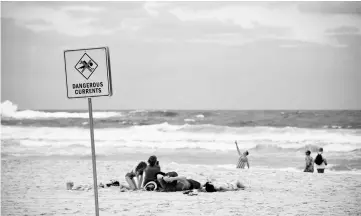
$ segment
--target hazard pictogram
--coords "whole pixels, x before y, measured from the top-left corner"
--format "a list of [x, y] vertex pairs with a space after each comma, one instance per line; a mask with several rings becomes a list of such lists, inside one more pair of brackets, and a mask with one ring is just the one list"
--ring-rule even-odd
[[91, 76], [98, 66], [98, 64], [86, 53], [84, 53], [84, 54], [75, 66], [75, 69], [80, 73], [87, 79]]

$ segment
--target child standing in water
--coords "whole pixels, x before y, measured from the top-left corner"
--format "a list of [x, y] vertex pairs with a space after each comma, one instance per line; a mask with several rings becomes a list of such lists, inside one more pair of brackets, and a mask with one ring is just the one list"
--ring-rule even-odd
[[312, 172], [312, 173], [314, 172], [314, 168], [313, 159], [311, 156], [311, 151], [308, 150], [305, 152], [306, 156], [305, 158], [306, 164], [304, 171], [305, 172]]
[[315, 164], [316, 170], [317, 168], [318, 173], [324, 173], [324, 171], [327, 165], [327, 159], [322, 156], [323, 152], [323, 148], [320, 148], [317, 156], [316, 157], [314, 162]]
[[236, 168], [239, 168], [244, 169], [246, 164], [247, 164], [249, 170], [249, 164], [247, 156], [249, 155], [248, 151], [247, 151], [242, 154], [241, 153], [238, 147], [238, 144], [236, 140], [235, 142], [239, 156], [240, 156], [238, 160]]

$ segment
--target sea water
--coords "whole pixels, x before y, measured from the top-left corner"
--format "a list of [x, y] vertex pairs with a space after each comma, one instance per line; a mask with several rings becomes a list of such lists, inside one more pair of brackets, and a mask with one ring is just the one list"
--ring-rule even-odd
[[[235, 166], [238, 155], [235, 144], [236, 139], [241, 152], [246, 150], [250, 151], [249, 160], [252, 168], [266, 169], [271, 168], [289, 170], [302, 171], [304, 164], [304, 151], [309, 150], [313, 151], [311, 156], [315, 157], [319, 147], [323, 147], [325, 156], [329, 163], [328, 170], [334, 172], [361, 172], [361, 111], [357, 110], [256, 110], [121, 110], [105, 110], [93, 112], [94, 119], [96, 152], [98, 160], [126, 160], [137, 159], [146, 161], [150, 155], [156, 154], [162, 163], [169, 163], [204, 164], [229, 167]], [[74, 158], [91, 159], [89, 127], [87, 110], [48, 111], [44, 110], [18, 110], [16, 105], [7, 101], [1, 104], [1, 154], [3, 159], [31, 157], [36, 158]]]

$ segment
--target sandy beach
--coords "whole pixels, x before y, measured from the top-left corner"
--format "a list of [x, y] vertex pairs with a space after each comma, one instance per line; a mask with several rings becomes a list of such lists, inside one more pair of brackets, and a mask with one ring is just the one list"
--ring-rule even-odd
[[[207, 178], [223, 182], [232, 182], [238, 179], [246, 186], [245, 190], [232, 192], [200, 193], [196, 196], [188, 196], [180, 192], [167, 193], [138, 191], [132, 192], [120, 192], [118, 187], [99, 189], [99, 197], [100, 215], [311, 215], [361, 215], [361, 174], [326, 173], [322, 175], [315, 173], [311, 174], [294, 171], [287, 171], [262, 169], [236, 170], [235, 168], [212, 165], [200, 165], [169, 163], [164, 162], [161, 166], [163, 171], [175, 171], [180, 174], [204, 183]], [[91, 160], [65, 160], [44, 158], [10, 159], [2, 160], [2, 177], [1, 181], [2, 205], [2, 215], [95, 215], [93, 190], [85, 191], [66, 191], [66, 181], [74, 181], [75, 185], [92, 185], [92, 169]], [[117, 161], [97, 160], [98, 182], [106, 183], [113, 178], [125, 183], [123, 176], [133, 165], [136, 161]]]
[[[95, 200], [98, 197], [100, 215], [151, 216], [193, 215], [246, 216], [281, 215], [334, 216], [361, 215], [361, 2], [323, 2], [173, 1], [3, 1], [1, 5], [1, 97], [0, 106], [1, 216], [81, 216], [96, 215]], [[194, 184], [185, 181], [183, 187], [204, 185], [210, 181], [216, 186], [237, 185], [234, 191], [209, 193], [201, 190], [187, 193], [138, 190], [125, 190], [126, 180], [133, 186], [130, 178], [141, 173], [151, 155], [158, 157], [149, 165], [159, 164], [162, 172], [177, 172], [178, 176], [198, 181]], [[92, 158], [96, 156], [97, 184], [103, 186], [118, 180], [121, 186], [99, 187], [98, 196], [94, 194]], [[149, 168], [145, 177], [159, 174], [158, 168]], [[304, 173], [312, 169], [312, 163], [321, 173]], [[250, 169], [236, 169], [246, 164]], [[153, 179], [144, 178], [144, 184]], [[170, 176], [166, 181], [174, 181]]]

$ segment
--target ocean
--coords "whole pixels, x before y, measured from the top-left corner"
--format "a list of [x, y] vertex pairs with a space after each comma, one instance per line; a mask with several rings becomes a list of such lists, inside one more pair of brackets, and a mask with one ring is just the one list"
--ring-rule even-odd
[[[222, 110], [107, 110], [102, 111], [94, 111], [95, 141], [97, 160], [146, 160], [152, 154], [157, 155], [161, 163], [196, 164], [203, 164], [227, 167], [235, 167], [238, 156], [234, 143], [236, 139], [242, 152], [248, 149], [251, 168], [302, 171], [304, 164], [304, 152], [310, 149], [314, 158], [318, 148], [323, 147], [325, 156], [329, 163], [327, 172], [342, 173], [361, 173], [361, 110]], [[16, 105], [11, 102], [7, 101], [1, 104], [1, 155], [3, 160], [21, 158], [36, 158], [77, 159], [91, 160], [90, 137], [88, 118], [88, 111], [62, 110], [18, 110]]]

